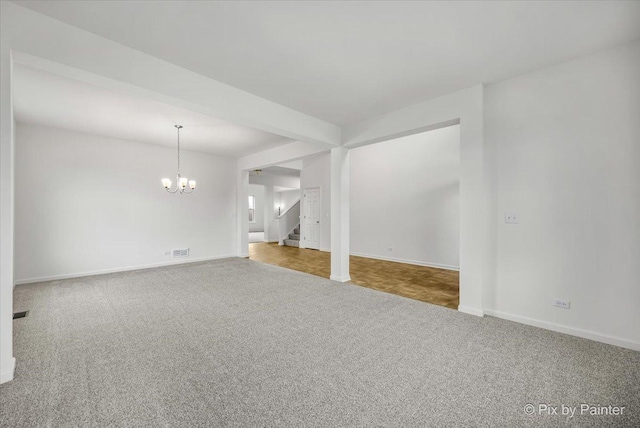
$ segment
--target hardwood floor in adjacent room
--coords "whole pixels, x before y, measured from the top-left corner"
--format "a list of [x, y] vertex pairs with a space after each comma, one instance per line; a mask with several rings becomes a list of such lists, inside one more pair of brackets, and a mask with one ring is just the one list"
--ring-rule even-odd
[[[360, 257], [350, 255], [350, 269], [351, 283], [357, 285], [453, 309], [457, 309], [459, 302], [459, 272], [454, 271]], [[330, 253], [293, 247], [283, 246], [273, 243], [250, 243], [249, 248], [249, 258], [258, 261], [312, 274], [322, 277], [329, 278], [330, 274]]]

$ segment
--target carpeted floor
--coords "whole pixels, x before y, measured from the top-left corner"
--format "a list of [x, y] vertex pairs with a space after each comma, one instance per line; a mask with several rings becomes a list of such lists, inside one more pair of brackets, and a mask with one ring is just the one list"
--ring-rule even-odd
[[[15, 310], [30, 310], [29, 317], [15, 321], [16, 380], [0, 386], [0, 427], [119, 426], [295, 426], [558, 426], [640, 426], [640, 353], [489, 317], [479, 318], [425, 303], [244, 259], [226, 260], [19, 286], [15, 289]], [[541, 404], [576, 406], [585, 404], [626, 406], [622, 416], [525, 415], [526, 403]]]

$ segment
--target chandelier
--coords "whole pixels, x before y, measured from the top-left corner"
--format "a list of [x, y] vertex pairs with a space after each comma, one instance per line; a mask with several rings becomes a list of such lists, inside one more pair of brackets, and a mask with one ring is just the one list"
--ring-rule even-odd
[[[170, 193], [174, 193], [178, 192], [187, 194], [191, 193], [195, 190], [196, 184], [196, 180], [190, 180], [186, 177], [181, 177], [180, 172], [180, 129], [183, 128], [181, 125], [174, 125], [177, 130], [177, 143], [178, 151], [177, 166], [178, 166], [177, 170], [176, 185], [175, 189], [172, 189], [172, 181], [167, 178], [162, 178], [162, 183], [166, 191]], [[188, 184], [190, 190], [186, 190]]]

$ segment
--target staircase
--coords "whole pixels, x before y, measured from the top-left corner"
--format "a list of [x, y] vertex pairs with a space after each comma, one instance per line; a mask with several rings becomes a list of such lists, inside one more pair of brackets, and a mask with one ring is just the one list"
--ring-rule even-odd
[[282, 244], [286, 246], [299, 247], [300, 237], [300, 226], [299, 224], [294, 228], [293, 233], [292, 233], [288, 235], [288, 239], [284, 239]]

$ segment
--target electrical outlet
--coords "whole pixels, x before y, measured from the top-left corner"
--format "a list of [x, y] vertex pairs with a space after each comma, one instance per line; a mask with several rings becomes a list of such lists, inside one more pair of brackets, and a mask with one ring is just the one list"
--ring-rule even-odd
[[388, 249], [389, 252], [392, 252], [393, 250], [392, 246], [391, 248], [390, 246]]
[[169, 250], [165, 251], [164, 252], [164, 256], [169, 256], [171, 255], [171, 251]]
[[519, 217], [517, 213], [513, 212], [505, 212], [505, 223], [510, 224], [518, 224], [519, 222]]
[[558, 299], [554, 299], [553, 302], [553, 306], [554, 306], [565, 309], [570, 309], [570, 301], [566, 300]]
[[186, 248], [182, 249], [173, 249], [170, 254], [171, 254], [172, 257], [189, 257], [190, 250], [189, 248]]

